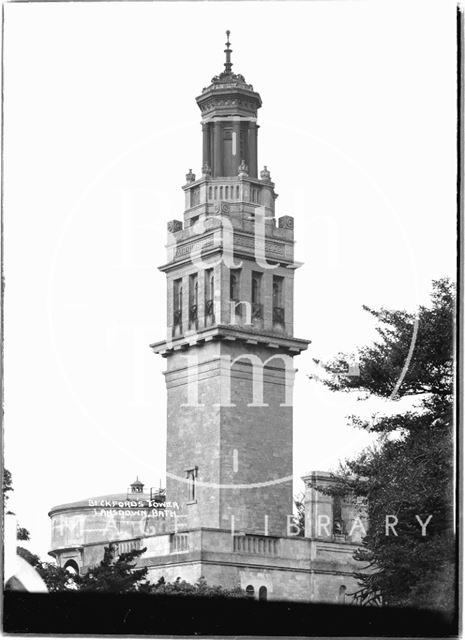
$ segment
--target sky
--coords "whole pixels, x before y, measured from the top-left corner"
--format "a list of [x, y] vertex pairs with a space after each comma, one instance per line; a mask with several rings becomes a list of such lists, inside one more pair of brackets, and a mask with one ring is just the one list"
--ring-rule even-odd
[[268, 165], [278, 193], [277, 214], [295, 216], [296, 258], [304, 264], [295, 274], [295, 336], [312, 340], [308, 351], [298, 357], [294, 399], [294, 492], [302, 490], [301, 475], [312, 469], [330, 469], [368, 444], [368, 435], [349, 426], [347, 415], [399, 410], [395, 401], [358, 401], [352, 394], [332, 393], [307, 376], [314, 373], [313, 358], [326, 359], [374, 340], [374, 322], [361, 306], [414, 309], [428, 300], [432, 279], [455, 275], [456, 243], [455, 179], [456, 173], [455, 4], [447, 0], [350, 2], [24, 3], [4, 5], [4, 256], [5, 291], [4, 356], [4, 442], [6, 466], [12, 471], [15, 490], [11, 502], [20, 522], [32, 532], [29, 547], [46, 558], [50, 539], [49, 509], [54, 505], [101, 494], [123, 492], [137, 475], [149, 486], [158, 486], [165, 473], [165, 361], [152, 353], [148, 345], [166, 336], [165, 276], [156, 269], [165, 261], [166, 221], [183, 216], [184, 196], [181, 187], [188, 169], [201, 174], [201, 116], [194, 99], [223, 67], [225, 30], [230, 28], [234, 69], [259, 91], [264, 105], [259, 111], [259, 166]]

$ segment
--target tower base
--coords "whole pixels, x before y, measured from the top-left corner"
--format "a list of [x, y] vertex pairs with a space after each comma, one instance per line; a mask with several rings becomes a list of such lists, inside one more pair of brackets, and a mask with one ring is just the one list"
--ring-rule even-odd
[[166, 582], [173, 582], [178, 578], [194, 585], [202, 576], [210, 586], [219, 585], [227, 589], [240, 587], [256, 598], [275, 600], [338, 603], [351, 603], [351, 593], [359, 589], [354, 574], [361, 567], [352, 557], [357, 545], [340, 541], [328, 541], [297, 537], [276, 537], [260, 535], [231, 535], [231, 531], [214, 529], [200, 528], [175, 533], [158, 535], [142, 540], [147, 549], [139, 564], [148, 568], [148, 579], [155, 584], [162, 576]]

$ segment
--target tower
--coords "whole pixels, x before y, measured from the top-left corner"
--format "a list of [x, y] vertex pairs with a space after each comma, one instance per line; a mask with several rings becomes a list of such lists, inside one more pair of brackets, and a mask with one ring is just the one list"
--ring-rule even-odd
[[[353, 556], [363, 534], [355, 505], [319, 491], [319, 486], [334, 482], [329, 472], [312, 472], [305, 475], [305, 532], [293, 518], [292, 418], [293, 360], [309, 343], [293, 336], [294, 252], [293, 218], [287, 215], [275, 218], [275, 185], [267, 168], [257, 173], [257, 112], [261, 105], [260, 95], [238, 74], [233, 73], [228, 31], [225, 68], [196, 99], [202, 113], [203, 165], [199, 180], [190, 169], [186, 176], [184, 217], [168, 223], [168, 258], [160, 270], [166, 274], [167, 290], [166, 338], [150, 347], [165, 358], [167, 397], [167, 472], [166, 499], [162, 492], [145, 494], [143, 483], [136, 479], [125, 494], [103, 496], [54, 507], [49, 514], [52, 520], [52, 554], [63, 567], [73, 561], [76, 571], [97, 565], [107, 544], [118, 544], [119, 553], [144, 549], [138, 563], [146, 568], [149, 581], [182, 579], [194, 585], [202, 576], [211, 585], [243, 589], [246, 594], [260, 599], [341, 602], [358, 587], [354, 574], [361, 570]], [[130, 505], [128, 520], [125, 509], [117, 509], [109, 532], [107, 510], [94, 514], [95, 504]]]
[[292, 486], [292, 414], [293, 358], [308, 346], [308, 341], [293, 337], [294, 245], [293, 218], [286, 215], [275, 219], [275, 187], [267, 167], [257, 174], [257, 111], [262, 104], [260, 96], [242, 75], [233, 73], [228, 31], [225, 68], [196, 99], [202, 115], [203, 163], [200, 179], [190, 169], [186, 176], [184, 219], [168, 222], [168, 262], [159, 268], [167, 277], [167, 339], [150, 346], [166, 359], [167, 413], [167, 499], [179, 504], [182, 525], [187, 528], [220, 529], [274, 536], [286, 535], [287, 518], [293, 511]]

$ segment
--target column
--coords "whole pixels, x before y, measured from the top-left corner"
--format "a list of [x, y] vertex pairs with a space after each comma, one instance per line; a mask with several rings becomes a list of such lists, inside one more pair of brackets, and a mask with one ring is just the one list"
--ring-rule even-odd
[[257, 177], [257, 135], [258, 125], [254, 122], [250, 122], [249, 127], [248, 135], [249, 159], [249, 173], [248, 171], [250, 177]]
[[233, 123], [233, 137], [235, 140], [235, 144], [233, 139], [233, 175], [237, 175], [239, 165], [241, 161], [240, 154], [240, 136], [241, 124], [239, 120]]
[[222, 137], [223, 133], [222, 128], [222, 123], [217, 120], [214, 124], [214, 166], [212, 169], [212, 173], [213, 177], [222, 176], [223, 172], [223, 159], [222, 154], [223, 150]]
[[203, 165], [208, 164], [211, 169], [210, 146], [210, 123], [202, 123], [203, 143]]

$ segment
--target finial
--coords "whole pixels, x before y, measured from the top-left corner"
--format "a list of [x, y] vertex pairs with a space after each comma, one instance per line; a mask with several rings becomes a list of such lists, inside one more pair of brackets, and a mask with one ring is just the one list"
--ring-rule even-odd
[[263, 170], [260, 172], [260, 176], [262, 180], [272, 181], [271, 180], [271, 175], [266, 165], [265, 165]]
[[224, 64], [225, 68], [225, 72], [228, 74], [231, 73], [232, 66], [231, 59], [231, 52], [229, 38], [230, 32], [228, 29], [226, 32], [227, 38], [226, 47], [227, 47], [224, 51], [226, 55], [226, 61]]
[[248, 176], [248, 165], [246, 164], [244, 160], [242, 160], [238, 168], [238, 175], [239, 177]]

